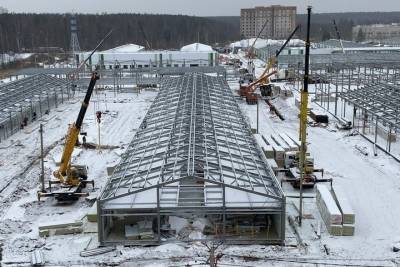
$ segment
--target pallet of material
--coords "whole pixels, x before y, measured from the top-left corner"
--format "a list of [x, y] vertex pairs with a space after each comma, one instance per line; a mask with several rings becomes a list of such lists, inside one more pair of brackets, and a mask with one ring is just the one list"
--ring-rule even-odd
[[285, 150], [279, 145], [271, 138], [267, 136], [262, 136], [262, 137], [266, 143], [268, 143], [273, 148], [274, 152], [274, 158], [276, 162], [280, 168], [284, 167], [284, 160]]
[[291, 139], [286, 133], [280, 133], [279, 135], [286, 143], [288, 145], [290, 149], [290, 151], [297, 151], [299, 150], [299, 146], [297, 146], [297, 144], [292, 140]]
[[342, 235], [343, 228], [341, 224], [342, 224], [342, 216], [340, 211], [336, 204], [334, 199], [326, 185], [318, 184], [317, 187], [316, 202], [322, 218], [325, 224], [328, 231], [331, 235]]
[[273, 171], [276, 172], [278, 169], [279, 168], [278, 165], [274, 159], [267, 159], [267, 162]]
[[330, 234], [334, 236], [342, 236], [343, 234], [343, 226], [341, 225], [332, 225], [334, 224], [330, 225], [329, 228], [327, 225], [327, 229]]
[[289, 145], [279, 136], [275, 134], [271, 134], [271, 138], [280, 146], [286, 151], [284, 152], [291, 151]]
[[355, 230], [355, 225], [353, 224], [343, 224], [343, 228], [342, 235], [345, 236], [354, 236]]
[[301, 144], [302, 143], [298, 140], [298, 136], [296, 137], [295, 137], [292, 135], [286, 133], [286, 137], [287, 135], [299, 148], [300, 150]]
[[267, 145], [264, 140], [260, 134], [254, 134], [254, 136], [258, 144], [264, 153], [267, 159], [273, 159], [274, 157], [274, 151], [271, 145]]
[[88, 213], [86, 215], [88, 221], [91, 222], [97, 222], [97, 200], [90, 209]]
[[331, 192], [338, 207], [342, 214], [343, 224], [354, 224], [355, 222], [355, 213], [345, 193], [343, 188], [340, 186], [336, 186], [336, 185], [332, 188]]

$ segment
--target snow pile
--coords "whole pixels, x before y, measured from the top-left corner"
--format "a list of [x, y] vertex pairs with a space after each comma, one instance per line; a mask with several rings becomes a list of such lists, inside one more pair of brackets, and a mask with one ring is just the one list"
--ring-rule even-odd
[[[256, 38], [251, 38], [249, 39], [244, 39], [230, 44], [231, 49], [232, 48], [239, 47], [246, 48], [252, 46], [254, 42], [254, 47], [257, 48], [262, 48], [268, 46], [280, 46], [284, 44], [286, 40], [282, 40], [264, 39], [260, 38], [255, 42], [255, 39]], [[304, 46], [305, 42], [303, 40], [297, 39], [292, 39], [288, 44], [288, 46]]]
[[170, 254], [172, 253], [177, 254], [185, 254], [186, 251], [185, 248], [176, 244], [163, 244], [165, 245], [161, 245], [153, 249], [155, 250], [152, 251], [156, 252]]
[[169, 222], [171, 226], [171, 228], [176, 230], [176, 231], [178, 234], [181, 230], [189, 225], [189, 223], [186, 219], [174, 216], [170, 216], [169, 218]]
[[212, 47], [204, 44], [198, 43], [195, 43], [191, 44], [184, 46], [179, 50], [182, 52], [213, 52], [213, 51]]

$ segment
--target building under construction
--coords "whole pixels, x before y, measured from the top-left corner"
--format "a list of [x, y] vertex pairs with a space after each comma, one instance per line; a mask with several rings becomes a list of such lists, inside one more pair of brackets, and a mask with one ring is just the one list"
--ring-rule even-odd
[[[164, 78], [161, 83], [161, 89], [132, 141], [98, 199], [98, 222], [99, 240], [102, 245], [118, 244], [133, 245], [157, 244], [164, 240], [179, 238], [184, 241], [193, 240], [222, 240], [227, 243], [242, 244], [250, 243], [283, 244], [285, 236], [285, 196], [264, 155], [254, 140], [251, 129], [241, 112], [231, 90], [223, 77], [214, 77], [198, 73], [188, 73], [183, 76]], [[183, 234], [174, 229], [172, 221], [177, 218], [186, 219], [193, 228], [197, 226], [191, 223], [198, 219], [202, 220], [201, 234], [195, 237]]]

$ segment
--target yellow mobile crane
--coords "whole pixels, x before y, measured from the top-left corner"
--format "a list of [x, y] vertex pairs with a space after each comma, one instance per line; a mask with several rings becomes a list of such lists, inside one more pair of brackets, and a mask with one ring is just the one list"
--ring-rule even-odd
[[[50, 189], [52, 184], [60, 184], [63, 186], [63, 190], [55, 192], [38, 192], [38, 198], [50, 196], [54, 197], [59, 201], [73, 201], [78, 199], [79, 197], [88, 195], [88, 193], [82, 193], [82, 189], [85, 188], [88, 183], [94, 184], [94, 180], [87, 180], [87, 167], [82, 165], [71, 165], [71, 157], [75, 147], [78, 142], [78, 138], [81, 128], [96, 82], [99, 78], [99, 75], [96, 69], [92, 74], [88, 88], [80, 109], [77, 119], [69, 128], [67, 133], [63, 152], [58, 170], [54, 171], [53, 174], [57, 180], [53, 181], [49, 181]], [[86, 59], [86, 60], [81, 63], [77, 70], [78, 71], [83, 65], [84, 67], [86, 63], [102, 44], [111, 34], [112, 29], [103, 39]]]
[[300, 191], [299, 216], [298, 218], [300, 227], [302, 223], [303, 201], [303, 183], [304, 179], [308, 172], [306, 164], [307, 142], [307, 130], [308, 96], [309, 70], [310, 48], [310, 31], [311, 9], [310, 5], [307, 9], [308, 16], [307, 19], [307, 34], [305, 48], [305, 63], [304, 86], [301, 92], [300, 122], [300, 135], [299, 133], [301, 145], [300, 150], [300, 158], [299, 162], [300, 178], [299, 185]]

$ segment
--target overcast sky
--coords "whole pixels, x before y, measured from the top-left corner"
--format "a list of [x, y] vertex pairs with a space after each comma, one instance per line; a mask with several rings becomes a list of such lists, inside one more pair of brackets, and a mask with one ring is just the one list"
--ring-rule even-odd
[[288, 0], [279, 1], [258, 0], [0, 0], [0, 5], [6, 8], [11, 12], [30, 12], [63, 13], [67, 12], [86, 13], [100, 13], [104, 12], [111, 13], [125, 12], [134, 13], [151, 13], [174, 14], [179, 14], [203, 16], [226, 16], [239, 15], [241, 8], [275, 4], [288, 5], [294, 5], [298, 7], [298, 13], [305, 13], [306, 6], [310, 4], [313, 6], [313, 12], [320, 13], [335, 12], [358, 11], [362, 12], [369, 11], [400, 11], [400, 0], [380, 0], [376, 1], [370, 0]]

